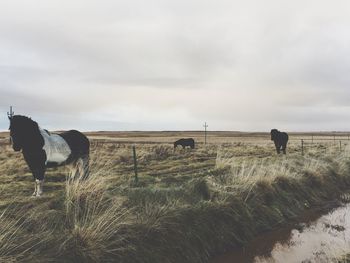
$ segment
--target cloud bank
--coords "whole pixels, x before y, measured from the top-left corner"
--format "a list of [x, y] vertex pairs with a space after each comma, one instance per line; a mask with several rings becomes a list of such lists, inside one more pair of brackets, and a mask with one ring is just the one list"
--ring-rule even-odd
[[5, 114], [9, 105], [13, 105], [17, 113], [31, 116], [43, 126], [53, 129], [79, 128], [86, 130], [180, 130], [201, 129], [205, 120], [212, 130], [240, 130], [263, 131], [275, 127], [292, 131], [323, 130], [350, 130], [350, 104], [349, 73], [350, 67], [350, 21], [348, 1], [297, 1], [287, 2], [274, 0], [262, 1], [157, 0], [103, 1], [92, 0], [60, 1], [24, 1], [15, 0], [0, 2], [0, 112], [4, 112], [0, 129], [6, 129], [8, 124]]

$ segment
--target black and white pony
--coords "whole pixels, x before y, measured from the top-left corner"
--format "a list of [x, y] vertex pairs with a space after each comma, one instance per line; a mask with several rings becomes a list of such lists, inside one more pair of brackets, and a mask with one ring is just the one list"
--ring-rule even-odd
[[44, 175], [47, 168], [65, 165], [70, 165], [72, 170], [72, 176], [80, 175], [80, 178], [85, 178], [88, 176], [89, 154], [90, 143], [87, 137], [78, 131], [74, 130], [67, 131], [59, 134], [52, 134], [45, 130], [40, 128], [36, 122], [25, 116], [17, 115], [9, 116], [10, 124], [10, 137], [14, 151], [22, 151], [24, 158], [32, 173], [35, 181], [35, 187], [33, 196], [41, 196], [43, 192]]

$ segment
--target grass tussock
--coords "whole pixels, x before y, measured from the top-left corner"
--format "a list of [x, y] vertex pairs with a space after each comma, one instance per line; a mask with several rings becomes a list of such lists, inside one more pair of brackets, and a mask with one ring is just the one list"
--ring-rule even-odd
[[[0, 241], [0, 260], [4, 259], [15, 262], [24, 259], [34, 262], [72, 262], [132, 262], [139, 263], [208, 262], [212, 256], [222, 253], [230, 248], [244, 244], [260, 233], [283, 223], [315, 205], [324, 201], [338, 198], [350, 185], [350, 165], [348, 148], [341, 153], [330, 150], [325, 154], [324, 148], [314, 147], [304, 157], [296, 152], [286, 156], [276, 156], [269, 145], [252, 145], [241, 143], [195, 149], [174, 151], [171, 145], [146, 145], [138, 147], [139, 167], [139, 182], [134, 184], [131, 145], [95, 145], [91, 160], [91, 169], [90, 176], [87, 180], [66, 178], [65, 182], [59, 179], [64, 171], [59, 169], [52, 172], [52, 178], [48, 176], [47, 189], [54, 189], [43, 198], [25, 201], [15, 200], [17, 206], [21, 207], [23, 213], [16, 208], [12, 209], [9, 203], [3, 203], [3, 207], [8, 208], [0, 218]], [[23, 193], [29, 192], [30, 186], [16, 182], [23, 189]], [[25, 172], [25, 167], [19, 166], [20, 171]], [[8, 165], [5, 157], [3, 165]], [[5, 179], [9, 175], [1, 175]]]
[[350, 254], [344, 254], [344, 255], [337, 257], [334, 259], [334, 262], [341, 263], [349, 263], [350, 261]]
[[[44, 254], [40, 255], [40, 251], [44, 247], [51, 242], [50, 237], [52, 231], [44, 226], [33, 223], [33, 220], [36, 216], [36, 209], [29, 211], [25, 211], [16, 207], [12, 207], [10, 209], [3, 211], [0, 217], [0, 262], [37, 262], [38, 255], [44, 261], [50, 262], [50, 257], [46, 257]], [[12, 215], [16, 211], [22, 215], [18, 218], [13, 218]], [[31, 233], [35, 230], [35, 234]]]

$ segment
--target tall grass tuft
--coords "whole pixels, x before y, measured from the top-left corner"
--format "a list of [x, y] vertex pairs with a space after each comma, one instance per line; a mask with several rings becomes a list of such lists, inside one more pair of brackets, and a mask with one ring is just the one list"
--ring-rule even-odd
[[[17, 210], [15, 206], [2, 212], [0, 216], [0, 262], [45, 262], [49, 262], [49, 258], [46, 253], [40, 253], [41, 249], [47, 244], [51, 242], [51, 236], [52, 231], [48, 230], [43, 223], [36, 221], [36, 210], [25, 211], [22, 209]], [[13, 214], [21, 213], [21, 217], [14, 219]], [[30, 232], [32, 228], [36, 229], [34, 233]], [[39, 254], [41, 258], [38, 258]]]
[[[209, 258], [230, 248], [244, 244], [263, 231], [270, 229], [322, 201], [336, 198], [350, 186], [350, 165], [348, 148], [341, 155], [331, 151], [327, 154], [315, 152], [302, 156], [298, 153], [293, 153], [286, 156], [273, 155], [268, 147], [259, 146], [260, 148], [245, 143], [219, 148], [218, 155], [216, 147], [208, 147], [194, 150], [174, 151], [171, 145], [155, 145], [138, 147], [140, 185], [130, 184], [133, 172], [131, 147], [123, 145], [101, 145], [101, 151], [93, 151], [91, 155], [91, 168], [90, 175], [87, 179], [67, 177], [64, 187], [59, 180], [48, 182], [48, 186], [54, 187], [50, 195], [23, 203], [26, 211], [21, 214], [21, 210], [13, 209], [16, 215], [9, 210], [0, 215], [0, 262], [15, 262], [24, 259], [41, 262], [94, 262], [171, 263], [175, 262], [190, 263], [208, 262]], [[17, 187], [29, 192], [30, 187], [18, 181]], [[258, 150], [262, 152], [256, 157], [248, 155]], [[7, 180], [12, 183], [7, 176], [3, 176], [3, 181]]]
[[112, 197], [107, 194], [108, 180], [108, 174], [101, 169], [90, 172], [90, 176], [86, 179], [78, 178], [68, 178], [66, 181], [66, 192], [65, 199], [66, 229], [65, 239], [62, 244], [60, 250], [65, 259], [74, 262], [101, 262], [103, 258], [118, 257], [118, 253], [123, 250], [124, 243], [127, 243], [125, 236], [121, 233], [121, 229], [128, 224], [130, 216], [130, 210], [123, 206], [123, 198]]

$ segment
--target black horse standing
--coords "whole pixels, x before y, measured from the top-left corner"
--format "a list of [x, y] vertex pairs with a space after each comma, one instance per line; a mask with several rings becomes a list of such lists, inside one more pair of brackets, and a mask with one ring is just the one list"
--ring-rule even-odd
[[289, 137], [287, 133], [285, 132], [281, 132], [276, 129], [272, 129], [271, 132], [271, 140], [275, 142], [274, 143], [276, 148], [276, 150], [279, 155], [282, 148], [283, 154], [286, 154], [286, 149]]
[[174, 151], [176, 147], [177, 148], [178, 144], [179, 145], [183, 147], [183, 149], [187, 146], [188, 146], [192, 149], [196, 148], [195, 147], [195, 142], [193, 138], [188, 138], [186, 139], [182, 138], [184, 139], [180, 139], [174, 142]]
[[65, 165], [71, 165], [74, 178], [78, 173], [81, 178], [86, 178], [88, 175], [89, 151], [90, 145], [88, 138], [78, 131], [72, 130], [58, 134], [51, 134], [46, 130], [40, 128], [36, 122], [25, 116], [17, 115], [9, 116], [10, 124], [9, 130], [13, 148], [16, 151], [22, 151], [24, 158], [30, 169], [35, 180], [35, 187], [33, 196], [40, 196], [43, 192], [44, 175], [47, 168]]

